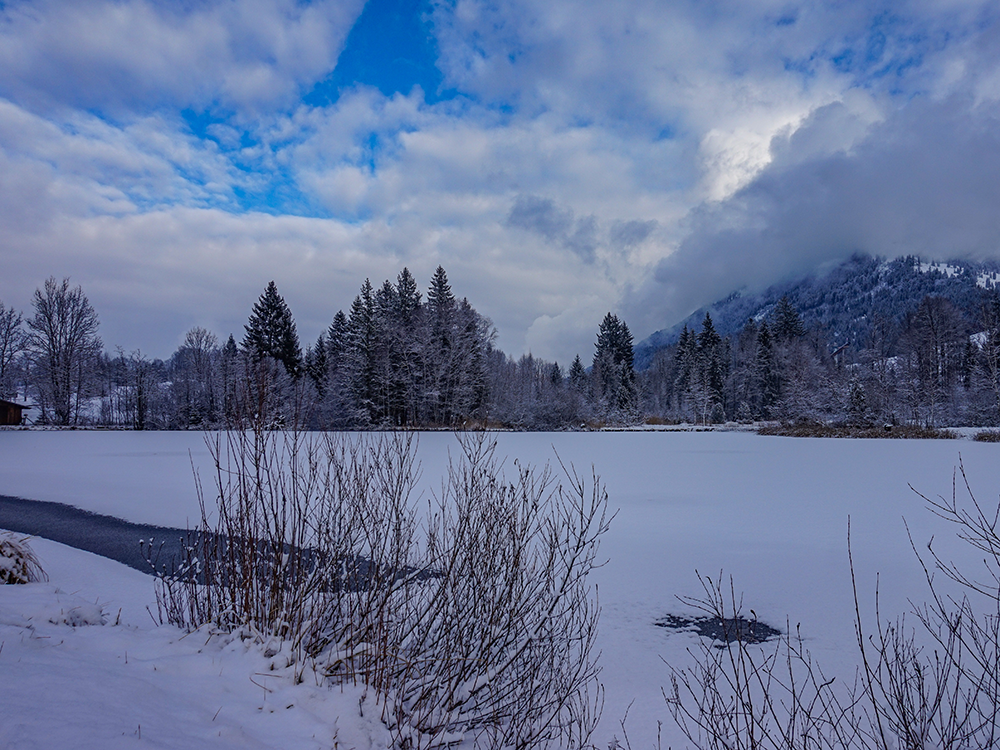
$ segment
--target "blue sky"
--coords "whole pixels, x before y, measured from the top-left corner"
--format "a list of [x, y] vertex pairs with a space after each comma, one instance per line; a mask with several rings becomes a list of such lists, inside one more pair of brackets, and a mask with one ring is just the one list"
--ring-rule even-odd
[[892, 3], [515, 0], [509, 2], [370, 0], [193, 0], [183, 3], [142, 0], [17, 0], [0, 5], [0, 301], [26, 311], [33, 291], [50, 275], [82, 284], [101, 316], [104, 343], [166, 358], [194, 325], [237, 336], [255, 299], [273, 278], [295, 314], [303, 340], [312, 341], [353, 298], [366, 276], [376, 284], [407, 266], [424, 285], [440, 263], [457, 291], [495, 322], [503, 350], [567, 362], [577, 353], [590, 356], [598, 322], [609, 309], [624, 316], [639, 339], [740, 286], [759, 286], [821, 267], [855, 252], [990, 257], [998, 255], [1000, 34], [995, 3], [972, 0], [917, 0]]

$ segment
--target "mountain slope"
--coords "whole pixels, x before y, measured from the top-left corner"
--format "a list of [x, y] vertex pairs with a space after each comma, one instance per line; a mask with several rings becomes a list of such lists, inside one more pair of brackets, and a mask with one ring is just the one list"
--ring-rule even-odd
[[767, 317], [781, 298], [786, 295], [808, 328], [818, 328], [825, 332], [832, 347], [845, 345], [864, 346], [869, 338], [873, 321], [883, 320], [898, 324], [917, 308], [925, 295], [945, 296], [964, 314], [971, 333], [978, 322], [982, 305], [986, 298], [1000, 290], [1000, 262], [979, 263], [967, 261], [928, 262], [911, 255], [890, 260], [857, 254], [827, 273], [776, 285], [756, 294], [738, 291], [707, 307], [701, 308], [673, 327], [656, 332], [635, 346], [636, 369], [646, 368], [657, 351], [676, 342], [684, 326], [698, 331], [706, 313], [710, 314], [720, 335], [724, 336], [738, 332], [751, 317], [758, 321]]

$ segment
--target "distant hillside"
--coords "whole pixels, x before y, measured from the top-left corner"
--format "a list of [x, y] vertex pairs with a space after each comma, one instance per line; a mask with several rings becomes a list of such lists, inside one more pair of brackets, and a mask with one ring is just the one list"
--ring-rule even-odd
[[646, 369], [657, 350], [676, 343], [684, 326], [699, 331], [706, 312], [710, 313], [719, 334], [725, 336], [740, 331], [750, 317], [758, 321], [768, 316], [782, 296], [786, 296], [799, 312], [803, 322], [808, 328], [821, 328], [834, 348], [843, 345], [864, 346], [868, 339], [872, 320], [883, 319], [899, 322], [908, 314], [914, 312], [923, 298], [931, 294], [946, 297], [963, 312], [971, 329], [977, 324], [982, 303], [986, 297], [1000, 290], [1000, 262], [977, 263], [967, 261], [929, 262], [911, 255], [889, 260], [869, 256], [857, 255], [826, 274], [775, 285], [758, 294], [737, 291], [708, 307], [702, 308], [671, 328], [657, 331], [635, 347], [636, 369]]

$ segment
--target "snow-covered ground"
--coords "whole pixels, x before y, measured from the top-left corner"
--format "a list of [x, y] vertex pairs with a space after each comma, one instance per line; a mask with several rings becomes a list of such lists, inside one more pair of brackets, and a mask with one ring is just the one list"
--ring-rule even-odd
[[[849, 677], [855, 665], [853, 602], [847, 558], [847, 519], [851, 517], [852, 543], [865, 616], [870, 618], [878, 573], [883, 614], [901, 612], [924, 598], [926, 585], [907, 538], [904, 517], [919, 548], [930, 538], [960, 564], [973, 565], [976, 557], [954, 542], [953, 531], [929, 513], [909, 485], [928, 495], [951, 495], [953, 471], [961, 458], [979, 500], [994, 503], [1000, 490], [1000, 447], [968, 441], [835, 440], [762, 437], [744, 432], [637, 432], [498, 435], [503, 454], [539, 464], [553, 457], [553, 445], [565, 462], [598, 469], [618, 513], [600, 551], [609, 562], [594, 573], [602, 608], [600, 640], [607, 705], [594, 742], [605, 748], [631, 703], [626, 727], [633, 750], [655, 746], [658, 720], [663, 722], [662, 746], [682, 747], [659, 690], [669, 682], [668, 663], [687, 664], [698, 637], [654, 626], [663, 615], [692, 613], [675, 597], [702, 593], [695, 573], [732, 576], [746, 608], [771, 625], [798, 624], [814, 659], [829, 672]], [[57, 747], [332, 747], [369, 747], [385, 740], [371, 716], [359, 717], [359, 694], [292, 684], [286, 669], [273, 670], [261, 647], [155, 626], [146, 608], [153, 602], [152, 579], [115, 563], [40, 539], [33, 544], [51, 579], [48, 586], [0, 588], [0, 747]], [[138, 522], [183, 526], [198, 516], [191, 466], [201, 467], [206, 486], [210, 486], [209, 457], [200, 435], [191, 433], [0, 431], [0, 494], [63, 502]], [[419, 437], [424, 487], [438, 485], [454, 436], [432, 432]], [[47, 622], [52, 613], [75, 603], [100, 603], [109, 624], [78, 627]]]

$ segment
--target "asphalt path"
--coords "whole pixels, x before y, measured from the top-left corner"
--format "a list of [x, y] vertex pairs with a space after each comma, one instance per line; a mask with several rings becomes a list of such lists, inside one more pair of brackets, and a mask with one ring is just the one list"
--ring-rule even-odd
[[168, 568], [174, 559], [179, 559], [189, 531], [183, 529], [137, 524], [113, 517], [85, 511], [69, 505], [0, 495], [0, 528], [27, 535], [38, 536], [115, 560], [144, 573], [153, 574], [153, 568], [147, 556], [150, 542], [158, 569]]

